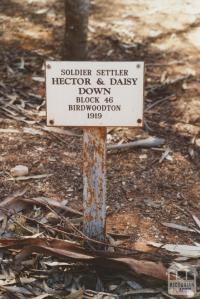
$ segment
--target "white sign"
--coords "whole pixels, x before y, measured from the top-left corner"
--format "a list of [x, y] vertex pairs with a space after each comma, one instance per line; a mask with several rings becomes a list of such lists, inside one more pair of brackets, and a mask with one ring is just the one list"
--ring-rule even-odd
[[143, 120], [143, 101], [144, 79], [144, 62], [98, 62], [46, 61], [46, 68], [47, 119], [47, 124], [51, 126], [68, 126], [99, 127], [103, 126], [107, 127], [112, 126], [124, 126], [129, 127], [142, 126]]

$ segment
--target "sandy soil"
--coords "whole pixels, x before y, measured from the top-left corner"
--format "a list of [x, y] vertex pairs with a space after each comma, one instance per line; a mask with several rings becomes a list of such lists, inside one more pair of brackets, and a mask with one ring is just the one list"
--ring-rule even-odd
[[[132, 149], [125, 152], [108, 153], [107, 161], [108, 193], [107, 203], [108, 209], [107, 232], [130, 235], [129, 246], [135, 241], [157, 241], [183, 243], [192, 243], [199, 240], [198, 234], [188, 232], [182, 232], [164, 227], [162, 222], [170, 222], [190, 226], [194, 224], [190, 213], [200, 216], [199, 206], [200, 190], [200, 102], [199, 98], [200, 64], [199, 52], [200, 48], [200, 1], [156, 1], [114, 0], [94, 0], [92, 4], [89, 32], [89, 57], [93, 60], [144, 60], [146, 65], [145, 82], [145, 105], [147, 109], [156, 101], [166, 98], [166, 100], [145, 112], [146, 126], [145, 130], [117, 128], [108, 133], [108, 143], [126, 142], [150, 136], [165, 137], [165, 148], [171, 148], [170, 160], [166, 159], [159, 163], [163, 151], [155, 149]], [[49, 59], [59, 59], [62, 47], [64, 18], [62, 1], [10, 0], [2, 0], [0, 4], [0, 92], [1, 100], [12, 99], [18, 110], [13, 112], [0, 109], [0, 129], [18, 130], [10, 132], [0, 132], [0, 177], [1, 201], [7, 196], [26, 187], [27, 189], [26, 197], [41, 195], [59, 200], [67, 199], [70, 206], [82, 209], [82, 132], [77, 129], [70, 129], [72, 136], [45, 132], [44, 83], [32, 80], [34, 76], [44, 77], [44, 60]], [[52, 176], [37, 180], [21, 181], [9, 181], [11, 168], [18, 164], [29, 166], [31, 175], [44, 174], [51, 174]], [[27, 128], [36, 129], [41, 134], [27, 133]], [[74, 132], [80, 136], [73, 136]]]

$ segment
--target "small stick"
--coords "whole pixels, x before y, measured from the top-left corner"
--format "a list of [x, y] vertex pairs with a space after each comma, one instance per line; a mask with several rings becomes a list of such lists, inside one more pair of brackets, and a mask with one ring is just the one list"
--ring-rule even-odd
[[145, 112], [149, 111], [149, 110], [158, 105], [161, 104], [167, 100], [170, 100], [175, 99], [175, 94], [172, 95], [168, 96], [165, 97], [165, 98], [158, 100], [150, 105], [145, 109]]
[[139, 147], [147, 148], [156, 147], [164, 144], [165, 143], [165, 139], [161, 138], [153, 137], [147, 137], [149, 138], [134, 141], [129, 143], [117, 145], [111, 145], [107, 147], [108, 150], [119, 149], [125, 149]]

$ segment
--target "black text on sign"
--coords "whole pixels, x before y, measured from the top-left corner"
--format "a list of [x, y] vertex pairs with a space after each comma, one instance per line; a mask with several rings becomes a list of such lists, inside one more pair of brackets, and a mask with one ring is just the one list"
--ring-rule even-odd
[[46, 61], [46, 81], [47, 103], [47, 124], [58, 126], [79, 126], [87, 127], [99, 126], [97, 127], [122, 126], [133, 127], [142, 125], [143, 113], [144, 62], [79, 62]]

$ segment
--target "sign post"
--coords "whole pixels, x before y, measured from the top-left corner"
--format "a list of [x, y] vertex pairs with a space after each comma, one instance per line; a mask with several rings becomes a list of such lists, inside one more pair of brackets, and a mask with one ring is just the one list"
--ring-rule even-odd
[[76, 126], [84, 128], [83, 146], [83, 175], [84, 189], [83, 196], [84, 218], [84, 233], [91, 238], [102, 241], [105, 237], [106, 209], [106, 127], [135, 127], [142, 126], [143, 122], [143, 108], [144, 62], [94, 62], [78, 61], [74, 62], [70, 61], [46, 61], [46, 87], [47, 109], [47, 125], [52, 126], [68, 126], [72, 127]]
[[84, 130], [83, 145], [83, 175], [84, 189], [83, 196], [84, 218], [84, 233], [91, 238], [101, 241], [105, 238], [106, 207], [106, 128], [89, 128]]

